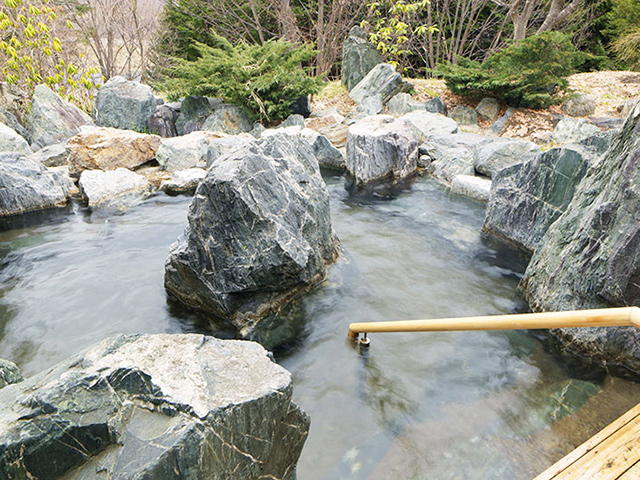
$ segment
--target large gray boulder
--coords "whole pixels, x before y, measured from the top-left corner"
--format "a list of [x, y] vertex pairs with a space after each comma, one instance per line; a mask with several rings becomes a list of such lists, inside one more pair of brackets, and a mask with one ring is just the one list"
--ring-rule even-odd
[[172, 138], [162, 139], [161, 144], [157, 150], [156, 155], [156, 159], [160, 166], [166, 171], [173, 172], [190, 168], [205, 168], [208, 162], [207, 160], [210, 141], [225, 137], [226, 135], [218, 133], [200, 131], [196, 131], [186, 135]]
[[491, 178], [502, 169], [518, 163], [522, 163], [530, 160], [540, 153], [540, 147], [534, 143], [522, 140], [499, 138], [477, 145], [474, 152], [474, 164], [477, 172]]
[[483, 230], [531, 253], [536, 250], [548, 228], [561, 216], [571, 201], [577, 186], [586, 173], [593, 156], [583, 147], [570, 145], [565, 147], [553, 148], [537, 156], [532, 160], [503, 169], [494, 175], [490, 200], [486, 211]]
[[124, 168], [118, 168], [118, 169], [106, 171], [96, 170], [84, 170], [80, 175], [78, 184], [82, 193], [91, 207], [104, 206], [120, 209], [124, 209], [138, 202], [146, 196], [150, 186], [148, 180], [143, 176]]
[[254, 140], [253, 136], [247, 133], [236, 135], [217, 138], [210, 138], [205, 157], [207, 169], [218, 160], [222, 158], [237, 148], [249, 142]]
[[389, 113], [401, 115], [411, 112], [415, 110], [425, 110], [425, 104], [419, 102], [415, 100], [407, 93], [398, 93], [390, 99], [387, 103], [387, 108]]
[[420, 145], [419, 150], [421, 157], [421, 165], [438, 180], [447, 184], [451, 183], [456, 176], [461, 175], [471, 176], [475, 175], [474, 162], [474, 147], [492, 140], [482, 135], [470, 133], [458, 133], [456, 134], [447, 134], [431, 135], [428, 141]]
[[422, 110], [420, 111], [413, 111], [400, 117], [400, 121], [407, 123], [415, 133], [419, 143], [423, 143], [433, 136], [446, 135], [458, 132], [458, 124], [452, 119], [440, 114], [435, 114]]
[[96, 123], [101, 126], [121, 129], [134, 130], [138, 132], [147, 132], [148, 126], [148, 118], [154, 113], [157, 103], [151, 87], [137, 82], [128, 80], [120, 76], [110, 78], [98, 91], [96, 98], [95, 109]]
[[59, 177], [45, 168], [42, 164], [17, 153], [0, 153], [0, 217], [11, 216], [29, 212], [64, 206], [67, 202], [70, 194], [68, 184], [61, 182]]
[[0, 123], [0, 152], [18, 152], [27, 155], [31, 153], [31, 149], [27, 141], [13, 129], [2, 123]]
[[298, 126], [291, 127], [265, 130], [262, 134], [262, 138], [266, 138], [270, 136], [283, 134], [293, 136], [303, 140], [311, 146], [318, 162], [320, 166], [337, 170], [345, 170], [345, 159], [341, 151], [332, 144], [327, 138], [316, 131], [308, 128], [301, 128]]
[[309, 430], [309, 417], [291, 401], [292, 387], [290, 374], [271, 360], [271, 355], [256, 343], [217, 339], [200, 335], [161, 334], [157, 335], [122, 335], [105, 340], [92, 348], [18, 384], [7, 386], [0, 391], [0, 478], [64, 478], [80, 480], [118, 478], [166, 480], [243, 479], [274, 478], [292, 480], [295, 476], [295, 467]]
[[565, 117], [560, 120], [556, 126], [551, 137], [551, 141], [558, 143], [574, 143], [579, 142], [586, 138], [593, 136], [601, 132], [599, 128], [591, 124], [588, 120], [581, 118], [573, 118]]
[[346, 168], [356, 192], [377, 184], [392, 185], [414, 174], [417, 168], [418, 152], [418, 142], [413, 129], [405, 122], [388, 115], [377, 115], [363, 119], [348, 128]]
[[24, 380], [24, 378], [20, 370], [15, 363], [4, 359], [0, 359], [0, 389], [12, 384], [18, 383]]
[[33, 149], [38, 149], [48, 145], [65, 141], [79, 132], [81, 125], [94, 125], [91, 117], [81, 110], [63, 99], [48, 87], [44, 85], [38, 85], [35, 89], [31, 108], [27, 122], [27, 129]]
[[324, 278], [327, 264], [333, 261], [338, 254], [337, 241], [331, 228], [329, 196], [311, 147], [302, 139], [282, 133], [248, 143], [213, 164], [197, 190], [188, 214], [188, 226], [184, 236], [172, 246], [165, 267], [165, 287], [173, 298], [188, 306], [225, 320], [238, 330], [242, 337], [258, 339], [269, 349], [291, 340], [297, 334], [281, 323], [274, 324], [272, 314]]
[[[521, 283], [526, 297], [534, 311], [568, 310], [617, 306], [640, 305], [640, 246], [640, 180], [640, 106], [636, 106], [627, 119], [620, 135], [606, 154], [596, 161], [578, 187], [571, 202], [564, 213], [549, 229], [540, 248], [535, 252]], [[563, 352], [595, 364], [606, 364], [609, 369], [620, 367], [629, 372], [640, 373], [640, 330], [631, 328], [598, 328], [594, 329], [563, 329], [555, 333], [560, 338]]]
[[396, 94], [410, 91], [412, 87], [410, 83], [403, 81], [402, 77], [391, 64], [381, 63], [376, 66], [350, 91], [349, 95], [357, 104], [361, 104], [366, 98], [379, 95], [383, 105], [387, 103]]
[[202, 130], [214, 132], [220, 132], [231, 135], [236, 135], [242, 133], [252, 131], [253, 125], [246, 113], [242, 108], [235, 105], [225, 104], [221, 104], [215, 108], [213, 112], [205, 121], [202, 126]]
[[367, 35], [362, 28], [358, 26], [354, 26], [350, 31], [348, 36], [343, 46], [342, 65], [342, 82], [350, 92], [375, 66], [383, 62], [382, 54], [369, 41]]

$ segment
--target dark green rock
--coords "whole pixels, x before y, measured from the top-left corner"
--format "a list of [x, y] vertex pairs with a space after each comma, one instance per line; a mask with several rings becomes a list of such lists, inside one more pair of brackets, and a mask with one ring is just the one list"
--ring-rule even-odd
[[165, 287], [172, 296], [185, 305], [207, 312], [230, 322], [244, 337], [248, 337], [260, 318], [279, 308], [324, 278], [327, 264], [337, 257], [337, 242], [331, 227], [328, 191], [319, 171], [318, 163], [310, 144], [298, 136], [289, 135], [284, 130], [260, 140], [245, 143], [214, 163], [197, 190], [188, 215], [188, 228], [183, 238], [172, 246], [165, 267]]
[[489, 203], [486, 210], [483, 231], [494, 235], [531, 253], [537, 248], [550, 225], [560, 217], [570, 202], [577, 186], [586, 173], [591, 156], [585, 148], [577, 146], [569, 146], [561, 148], [554, 148], [539, 155], [529, 162], [517, 164], [500, 170], [494, 175]]
[[0, 479], [149, 479], [158, 480], [291, 478], [308, 432], [310, 418], [291, 401], [292, 388], [290, 374], [274, 363], [266, 350], [254, 342], [224, 341], [200, 335], [121, 335], [104, 341], [87, 351], [19, 384], [0, 390]]
[[383, 62], [382, 54], [369, 41], [365, 32], [358, 26], [354, 26], [350, 31], [343, 47], [342, 74], [342, 81], [349, 91], [354, 87], [377, 65]]
[[[620, 134], [605, 155], [595, 161], [579, 186], [565, 212], [549, 229], [540, 248], [536, 251], [522, 280], [522, 287], [533, 311], [551, 311], [635, 305], [640, 305], [640, 107], [636, 107], [629, 116]], [[640, 370], [640, 331], [632, 328], [599, 328], [595, 329], [563, 329], [554, 333], [562, 344], [562, 353], [578, 358], [591, 365], [603, 365], [637, 374]]]
[[97, 92], [95, 107], [95, 116], [97, 125], [141, 132], [146, 132], [148, 127], [148, 118], [154, 113], [157, 103], [151, 87], [137, 82], [128, 80], [120, 76], [116, 76], [109, 79]]
[[175, 122], [175, 127], [178, 135], [185, 135], [194, 131], [202, 130], [204, 122], [213, 112], [215, 107], [221, 104], [221, 100], [212, 99], [201, 96], [187, 96], [182, 100], [180, 108], [180, 113]]

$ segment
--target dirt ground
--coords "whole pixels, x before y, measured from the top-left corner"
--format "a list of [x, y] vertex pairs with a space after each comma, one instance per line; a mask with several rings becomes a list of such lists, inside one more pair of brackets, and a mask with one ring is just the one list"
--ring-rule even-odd
[[[596, 109], [594, 117], [620, 117], [618, 109], [628, 98], [640, 97], [640, 72], [622, 71], [601, 71], [599, 72], [580, 73], [569, 77], [570, 88], [574, 91], [592, 95], [596, 100]], [[558, 105], [544, 110], [518, 109], [508, 121], [502, 134], [504, 136], [526, 139], [539, 142], [545, 142], [555, 127], [557, 115], [563, 113]], [[431, 79], [409, 79], [415, 85], [414, 100], [425, 101], [439, 95], [450, 109], [460, 104], [475, 107], [478, 102], [471, 102], [449, 91], [443, 80]], [[322, 92], [312, 99], [312, 109], [326, 109], [336, 106], [342, 115], [346, 115], [356, 110], [356, 105], [349, 97], [345, 87], [338, 80], [329, 83]], [[480, 122], [480, 129], [488, 128], [491, 124]]]

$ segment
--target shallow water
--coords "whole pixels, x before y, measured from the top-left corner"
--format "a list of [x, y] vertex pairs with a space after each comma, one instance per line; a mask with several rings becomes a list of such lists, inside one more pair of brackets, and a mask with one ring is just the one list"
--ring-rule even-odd
[[[630, 406], [640, 392], [636, 384], [609, 379], [601, 386], [570, 379], [533, 336], [525, 332], [468, 332], [372, 335], [370, 351], [360, 352], [346, 340], [347, 325], [353, 321], [449, 317], [514, 312], [524, 308], [515, 293], [522, 266], [513, 253], [488, 246], [480, 237], [483, 206], [449, 194], [435, 182], [423, 178], [395, 199], [351, 200], [344, 190], [342, 178], [327, 177], [332, 199], [333, 223], [344, 253], [330, 269], [327, 280], [304, 300], [305, 332], [293, 350], [279, 356], [279, 362], [293, 373], [295, 399], [312, 417], [312, 428], [298, 467], [299, 479], [474, 478], [530, 478]], [[0, 357], [16, 361], [28, 376], [110, 335], [121, 332], [214, 332], [194, 317], [178, 313], [167, 305], [163, 284], [164, 262], [171, 244], [184, 230], [189, 198], [158, 195], [123, 214], [91, 212], [80, 207], [34, 219], [33, 224], [0, 233]]]

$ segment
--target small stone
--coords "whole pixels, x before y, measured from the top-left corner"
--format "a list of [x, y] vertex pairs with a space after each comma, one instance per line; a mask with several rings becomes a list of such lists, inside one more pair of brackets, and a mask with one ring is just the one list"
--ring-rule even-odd
[[561, 108], [567, 114], [574, 117], [585, 117], [595, 114], [596, 104], [595, 98], [590, 95], [579, 93], [568, 100], [564, 103]]
[[421, 143], [427, 140], [434, 135], [445, 135], [458, 132], [458, 124], [452, 119], [439, 114], [430, 113], [423, 110], [411, 112], [400, 117], [399, 120], [408, 124], [415, 132], [418, 142]]
[[421, 103], [416, 101], [407, 93], [398, 93], [388, 101], [387, 106], [389, 113], [401, 115], [416, 110], [425, 110], [425, 105]]
[[491, 178], [502, 169], [515, 164], [528, 161], [540, 153], [540, 147], [534, 143], [526, 141], [502, 138], [483, 143], [475, 147], [474, 156], [474, 165], [477, 172]]
[[226, 137], [225, 134], [212, 132], [196, 131], [183, 136], [165, 139], [161, 139], [161, 144], [156, 153], [156, 159], [160, 166], [165, 170], [171, 172], [193, 168], [205, 168], [207, 165], [207, 158], [210, 141], [216, 139]]
[[449, 117], [461, 125], [468, 126], [478, 125], [478, 115], [476, 111], [472, 108], [462, 105], [458, 105], [449, 113]]
[[485, 97], [480, 101], [475, 110], [481, 120], [494, 122], [499, 116], [501, 107], [500, 102], [496, 99], [491, 97]]
[[551, 140], [558, 143], [576, 143], [586, 138], [598, 134], [602, 130], [591, 124], [585, 119], [580, 118], [580, 119], [565, 117], [560, 120], [553, 132]]
[[284, 128], [292, 126], [299, 126], [303, 129], [305, 125], [305, 121], [303, 116], [299, 114], [293, 114], [286, 118], [277, 128]]
[[24, 379], [20, 370], [16, 364], [10, 361], [4, 359], [0, 359], [0, 389], [6, 386], [11, 384], [15, 384], [23, 381]]
[[425, 103], [424, 107], [427, 112], [441, 114], [447, 116], [447, 109], [446, 105], [440, 97], [436, 97], [429, 100]]
[[358, 104], [362, 103], [367, 97], [371, 97], [379, 94], [383, 105], [387, 103], [392, 97], [398, 93], [407, 92], [411, 90], [412, 86], [409, 82], [404, 82], [401, 75], [395, 71], [395, 67], [389, 64], [383, 63], [377, 65], [350, 91], [349, 96]]
[[206, 176], [206, 170], [201, 168], [189, 168], [191, 169], [177, 171], [172, 173], [170, 180], [163, 181], [159, 189], [170, 195], [189, 194], [193, 194], [200, 183]]

